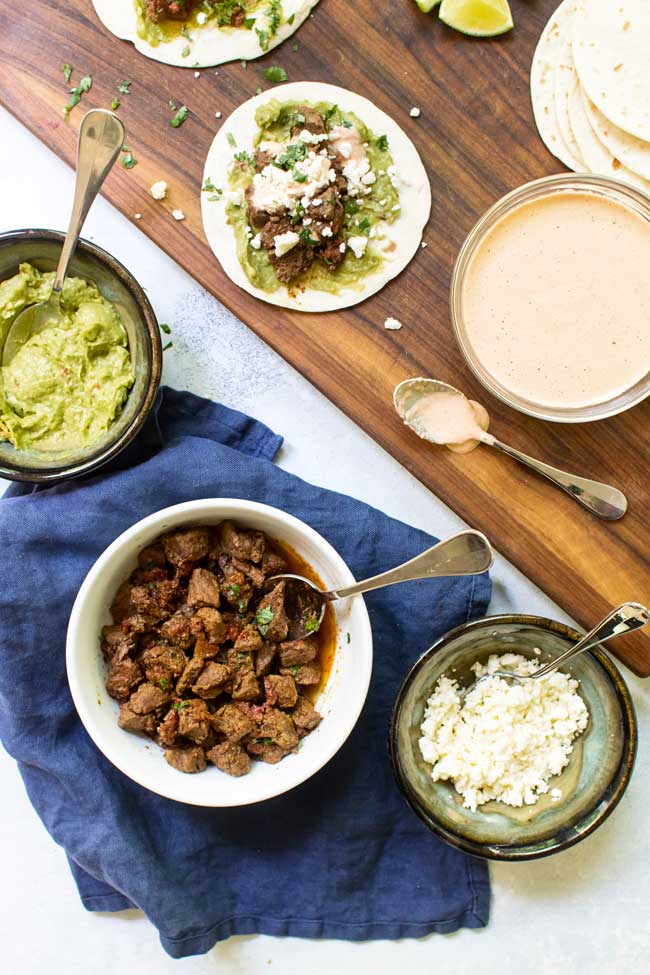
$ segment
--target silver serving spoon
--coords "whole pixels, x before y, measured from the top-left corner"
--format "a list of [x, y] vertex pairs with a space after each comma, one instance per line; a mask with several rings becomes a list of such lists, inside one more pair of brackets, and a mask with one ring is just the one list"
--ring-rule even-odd
[[299, 633], [295, 628], [290, 638], [297, 639], [301, 635], [316, 631], [322, 621], [327, 603], [335, 600], [353, 596], [397, 583], [427, 578], [472, 575], [485, 572], [492, 566], [494, 557], [490, 543], [482, 533], [472, 530], [465, 530], [437, 544], [409, 561], [385, 572], [349, 586], [323, 591], [307, 578], [293, 574], [281, 574], [267, 579], [267, 585], [287, 580], [287, 599], [300, 601], [309, 608], [311, 615], [307, 627], [301, 627]]
[[[627, 500], [624, 494], [615, 487], [596, 481], [578, 476], [548, 465], [501, 442], [488, 432], [482, 431], [480, 437], [481, 442], [497, 449], [538, 473], [562, 489], [584, 507], [599, 517], [609, 520], [616, 520], [622, 517], [627, 509]], [[438, 392], [451, 393], [464, 396], [458, 389], [437, 379], [416, 378], [403, 381], [395, 389], [393, 398], [395, 408], [402, 420], [419, 436], [433, 443], [438, 443], [425, 433], [421, 426], [410, 422], [406, 415], [422, 397], [434, 395]]]
[[124, 127], [118, 116], [108, 111], [99, 109], [89, 111], [82, 120], [79, 130], [74, 201], [68, 230], [57, 267], [51, 293], [47, 299], [26, 307], [18, 314], [7, 333], [2, 352], [2, 366], [8, 365], [22, 346], [32, 335], [41, 331], [53, 320], [57, 320], [60, 315], [60, 299], [65, 279], [87, 214], [105, 179], [124, 145], [125, 133]]
[[499, 677], [521, 683], [531, 680], [536, 680], [556, 670], [570, 659], [600, 644], [646, 625], [650, 620], [650, 610], [637, 602], [627, 602], [614, 609], [577, 643], [570, 647], [558, 657], [529, 675], [519, 675], [509, 671], [497, 671], [483, 675], [462, 691], [462, 699], [481, 683], [492, 677]]

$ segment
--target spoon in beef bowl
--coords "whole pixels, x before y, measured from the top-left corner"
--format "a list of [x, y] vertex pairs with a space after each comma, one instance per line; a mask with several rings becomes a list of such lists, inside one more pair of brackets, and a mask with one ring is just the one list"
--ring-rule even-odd
[[290, 574], [277, 575], [268, 579], [266, 585], [271, 588], [281, 581], [285, 581], [285, 609], [289, 622], [289, 640], [296, 640], [318, 631], [323, 619], [327, 603], [399, 583], [427, 578], [473, 575], [485, 572], [492, 566], [494, 557], [490, 543], [483, 533], [472, 530], [465, 530], [439, 543], [412, 559], [388, 571], [351, 585], [326, 591], [320, 589], [310, 580], [300, 575]]

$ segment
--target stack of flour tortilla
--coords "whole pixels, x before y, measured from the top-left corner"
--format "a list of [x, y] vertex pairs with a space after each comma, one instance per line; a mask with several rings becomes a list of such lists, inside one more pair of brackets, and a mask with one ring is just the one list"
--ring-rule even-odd
[[650, 193], [650, 0], [563, 0], [544, 30], [534, 56], [531, 73], [531, 95], [536, 124], [543, 140], [550, 151], [568, 167], [577, 172], [588, 172], [618, 178]]

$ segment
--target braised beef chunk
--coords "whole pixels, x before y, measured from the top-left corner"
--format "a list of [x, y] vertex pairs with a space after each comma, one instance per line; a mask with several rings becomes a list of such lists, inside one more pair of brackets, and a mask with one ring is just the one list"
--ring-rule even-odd
[[136, 691], [131, 696], [129, 700], [129, 706], [132, 711], [138, 714], [147, 714], [159, 708], [170, 701], [170, 694], [161, 687], [149, 682], [140, 685]]
[[238, 777], [246, 774], [250, 771], [251, 765], [251, 759], [242, 746], [235, 742], [227, 741], [216, 745], [209, 750], [207, 754], [208, 758], [212, 762], [221, 770], [230, 775]]
[[199, 744], [207, 738], [211, 727], [210, 722], [211, 715], [204, 701], [194, 699], [178, 703], [177, 708], [179, 716], [178, 727], [178, 734], [182, 737], [188, 738]]
[[275, 675], [271, 674], [264, 677], [264, 685], [266, 701], [272, 706], [276, 706], [283, 709], [291, 708], [295, 706], [298, 696], [295, 682], [291, 676]]
[[190, 773], [205, 770], [208, 760], [229, 775], [246, 775], [255, 760], [274, 764], [297, 749], [300, 741], [321, 719], [300, 689], [320, 683], [319, 634], [294, 639], [293, 629], [315, 611], [307, 596], [296, 599], [283, 580], [267, 582], [273, 576], [292, 569], [261, 532], [225, 522], [209, 529], [192, 527], [169, 533], [140, 551], [138, 566], [120, 586], [112, 604], [113, 624], [103, 627], [101, 649], [107, 666], [106, 689], [121, 706], [117, 724], [125, 731], [147, 735], [165, 749], [165, 758], [174, 769]]
[[280, 642], [286, 639], [289, 625], [284, 606], [286, 582], [281, 581], [266, 595], [260, 600], [256, 613], [256, 622], [261, 635], [270, 642]]
[[211, 662], [206, 664], [197, 680], [192, 686], [192, 690], [199, 697], [207, 700], [217, 698], [222, 690], [223, 686], [230, 677], [230, 673], [227, 667], [221, 663]]
[[170, 19], [175, 20], [186, 20], [201, 0], [145, 0], [146, 7], [146, 11], [148, 19], [155, 23]]
[[220, 527], [220, 537], [223, 551], [227, 554], [256, 563], [261, 562], [266, 546], [264, 533], [258, 531], [244, 530], [237, 528], [231, 521], [224, 521]]
[[291, 137], [297, 137], [304, 130], [317, 135], [326, 133], [326, 124], [324, 116], [316, 110], [306, 105], [296, 107], [295, 114], [298, 118], [291, 130]]
[[230, 25], [234, 27], [241, 27], [244, 23], [246, 19], [246, 11], [241, 5], [237, 4], [233, 9], [230, 18]]
[[321, 716], [308, 699], [303, 696], [299, 696], [295, 707], [292, 712], [292, 716], [295, 726], [301, 731], [309, 732], [317, 727], [321, 720]]
[[225, 704], [212, 716], [212, 725], [214, 730], [219, 734], [223, 735], [230, 741], [234, 742], [239, 741], [247, 735], [252, 733], [255, 729], [256, 725], [240, 708], [232, 704]]
[[204, 528], [197, 528], [175, 532], [163, 537], [162, 542], [167, 559], [175, 566], [182, 566], [199, 561], [208, 554], [208, 531]]
[[182, 772], [189, 773], [194, 773], [203, 771], [207, 766], [204, 749], [197, 746], [189, 747], [168, 748], [164, 753], [166, 760], [171, 766]]

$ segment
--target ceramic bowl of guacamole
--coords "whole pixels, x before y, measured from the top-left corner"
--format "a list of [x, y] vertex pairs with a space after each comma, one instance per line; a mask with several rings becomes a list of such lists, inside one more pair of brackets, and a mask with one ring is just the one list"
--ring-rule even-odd
[[[159, 327], [151, 305], [137, 281], [115, 258], [88, 241], [81, 240], [73, 258], [60, 301], [60, 314], [0, 364], [0, 478], [46, 483], [84, 474], [107, 463], [125, 448], [140, 430], [154, 402], [160, 380], [162, 355]], [[64, 235], [49, 230], [21, 230], [0, 234], [0, 350], [16, 316], [28, 305], [48, 298]]]

